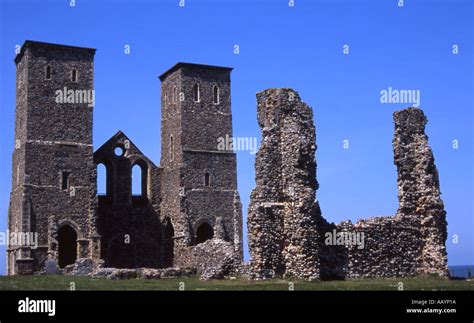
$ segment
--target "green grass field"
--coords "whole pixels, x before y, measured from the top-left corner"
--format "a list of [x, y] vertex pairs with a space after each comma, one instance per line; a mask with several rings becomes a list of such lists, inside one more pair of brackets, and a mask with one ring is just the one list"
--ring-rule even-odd
[[285, 280], [251, 281], [244, 279], [201, 281], [196, 278], [185, 277], [181, 278], [150, 280], [135, 279], [125, 280], [108, 280], [104, 278], [98, 278], [67, 276], [0, 276], [0, 290], [70, 290], [72, 285], [77, 290], [177, 290], [181, 287], [188, 291], [197, 290], [289, 290], [290, 286], [294, 286], [294, 290], [398, 290], [399, 283], [403, 282], [403, 290], [474, 290], [474, 281], [455, 280], [455, 281], [437, 277], [426, 277], [363, 279], [352, 279], [344, 281], [325, 281], [321, 282], [291, 281]]

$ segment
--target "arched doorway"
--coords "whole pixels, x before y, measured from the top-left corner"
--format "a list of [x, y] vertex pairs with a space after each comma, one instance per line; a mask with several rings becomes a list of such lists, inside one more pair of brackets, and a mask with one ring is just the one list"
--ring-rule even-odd
[[206, 241], [213, 238], [214, 234], [214, 231], [212, 227], [206, 222], [205, 222], [201, 224], [196, 231], [196, 244], [198, 244]]
[[58, 238], [59, 260], [58, 258], [59, 267], [62, 268], [70, 264], [72, 264], [76, 261], [77, 253], [77, 233], [72, 227], [68, 225], [64, 225], [59, 229], [58, 234]]
[[170, 219], [167, 219], [164, 230], [164, 240], [163, 261], [163, 267], [167, 268], [168, 267], [172, 267], [173, 265], [174, 251], [174, 228], [172, 223]]

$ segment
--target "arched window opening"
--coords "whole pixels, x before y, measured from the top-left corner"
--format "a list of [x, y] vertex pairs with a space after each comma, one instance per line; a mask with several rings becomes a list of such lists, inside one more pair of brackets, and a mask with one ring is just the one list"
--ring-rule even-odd
[[200, 225], [196, 231], [196, 244], [199, 244], [204, 242], [213, 238], [214, 234], [214, 231], [212, 227], [206, 222]]
[[213, 88], [213, 100], [214, 104], [219, 104], [220, 102], [220, 93], [219, 93], [220, 91], [218, 86], [216, 84]]
[[77, 233], [72, 227], [68, 225], [63, 225], [58, 231], [58, 247], [59, 255], [58, 259], [59, 267], [63, 268], [66, 266], [75, 262], [77, 257]]
[[97, 191], [98, 195], [105, 195], [108, 193], [107, 188], [107, 167], [103, 164], [101, 163], [97, 165]]
[[193, 100], [196, 102], [200, 102], [200, 91], [199, 86], [198, 84], [194, 84], [193, 89]]
[[146, 191], [146, 173], [144, 169], [138, 164], [135, 164], [132, 168], [132, 195], [138, 196], [142, 196], [145, 195]]

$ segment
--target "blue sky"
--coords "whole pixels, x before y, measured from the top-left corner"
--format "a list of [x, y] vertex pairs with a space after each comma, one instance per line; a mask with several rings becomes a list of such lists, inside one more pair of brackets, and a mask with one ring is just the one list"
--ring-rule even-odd
[[[473, 26], [474, 4], [468, 0], [405, 0], [403, 8], [398, 6], [398, 0], [344, 1], [295, 0], [295, 7], [290, 7], [287, 0], [234, 1], [186, 0], [184, 8], [179, 6], [179, 0], [145, 1], [103, 1], [77, 0], [74, 8], [69, 1], [42, 1], [0, 0], [0, 231], [6, 231], [13, 145], [15, 97], [15, 47], [27, 39], [97, 48], [95, 59], [95, 75], [94, 148], [98, 147], [119, 130], [123, 130], [157, 165], [160, 159], [160, 84], [157, 76], [179, 61], [228, 66], [232, 66], [232, 104], [235, 136], [261, 137], [256, 118], [256, 92], [271, 87], [292, 87], [314, 110], [318, 148], [317, 153], [319, 189], [317, 195], [325, 218], [332, 222], [395, 214], [397, 207], [396, 169], [393, 163], [392, 141], [393, 133], [392, 113], [410, 104], [381, 104], [380, 91], [387, 88], [420, 90], [421, 105], [429, 120], [427, 130], [440, 175], [441, 189], [447, 212], [449, 238], [447, 242], [449, 265], [474, 264], [473, 139]], [[254, 155], [238, 151], [238, 182], [245, 217], [250, 192], [254, 185]], [[5, 246], [0, 246], [0, 274], [5, 270]], [[452, 140], [459, 140], [459, 149], [453, 149]], [[124, 45], [130, 45], [130, 55], [124, 54]], [[459, 47], [458, 55], [452, 54], [453, 44]], [[344, 139], [349, 140], [349, 149], [342, 148]], [[343, 54], [343, 45], [349, 45], [349, 54]], [[452, 235], [458, 235], [459, 243], [453, 244]], [[234, 45], [240, 46], [240, 54], [235, 54]]]

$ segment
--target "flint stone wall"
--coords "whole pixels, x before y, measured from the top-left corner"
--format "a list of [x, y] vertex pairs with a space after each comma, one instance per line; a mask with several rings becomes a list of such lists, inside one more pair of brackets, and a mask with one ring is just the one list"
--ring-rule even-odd
[[408, 108], [394, 113], [395, 132], [393, 141], [394, 159], [398, 174], [397, 178], [399, 207], [395, 217], [379, 217], [360, 221], [353, 225], [349, 222], [343, 222], [337, 228], [342, 231], [363, 232], [365, 237], [365, 245], [363, 250], [351, 245], [346, 248], [347, 256], [346, 272], [348, 277], [377, 277], [410, 276], [422, 274], [434, 274], [447, 277], [447, 255], [445, 245], [447, 234], [446, 214], [439, 187], [438, 171], [435, 165], [432, 151], [428, 144], [428, 137], [425, 133], [425, 127], [427, 119], [422, 110], [417, 108]]
[[197, 272], [201, 279], [205, 280], [226, 278], [227, 277], [238, 274], [240, 268], [241, 262], [240, 250], [236, 250], [234, 245], [230, 242], [222, 240], [223, 239], [214, 238], [192, 247], [186, 247], [180, 250], [181, 256], [178, 265], [182, 267], [189, 267], [196, 268]]
[[288, 276], [309, 279], [318, 279], [320, 275], [320, 268], [318, 254], [320, 237], [317, 228], [317, 221], [321, 217], [319, 206], [315, 199], [315, 194], [318, 184], [316, 180], [315, 141], [315, 132], [312, 109], [302, 102], [297, 92], [290, 89], [269, 89], [257, 94], [258, 110], [258, 123], [262, 130], [262, 142], [256, 158], [256, 187], [252, 192], [248, 212], [248, 236], [251, 258], [251, 275], [255, 278], [268, 278], [276, 276]]
[[[346, 220], [338, 225], [327, 222], [322, 216], [315, 194], [317, 188], [315, 152], [316, 148], [312, 109], [302, 102], [297, 93], [290, 89], [269, 89], [257, 94], [258, 108], [258, 121], [262, 131], [262, 142], [256, 158], [256, 187], [252, 192], [248, 212], [248, 234], [251, 262], [247, 269], [248, 276], [255, 279], [288, 276], [306, 279], [318, 279], [409, 276], [427, 274], [447, 275], [447, 257], [445, 245], [447, 230], [446, 214], [440, 194], [438, 174], [425, 132], [426, 118], [421, 109], [409, 108], [394, 113], [395, 133], [393, 141], [394, 159], [398, 174], [398, 188], [399, 208], [394, 217], [376, 217], [354, 223]], [[338, 235], [352, 234], [352, 242], [341, 244], [328, 243], [325, 239], [327, 233]]]

